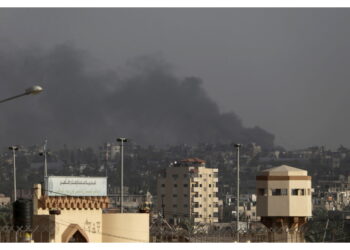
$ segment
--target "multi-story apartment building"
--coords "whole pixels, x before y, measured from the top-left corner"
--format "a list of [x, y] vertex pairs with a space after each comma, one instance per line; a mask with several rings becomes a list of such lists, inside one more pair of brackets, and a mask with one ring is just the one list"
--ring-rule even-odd
[[159, 211], [169, 221], [173, 223], [183, 221], [187, 219], [196, 223], [209, 223], [218, 222], [218, 195], [218, 169], [214, 168], [207, 168], [204, 161], [197, 158], [189, 158], [173, 164], [163, 172], [163, 173], [158, 179], [158, 185], [157, 190], [158, 196], [157, 203]]

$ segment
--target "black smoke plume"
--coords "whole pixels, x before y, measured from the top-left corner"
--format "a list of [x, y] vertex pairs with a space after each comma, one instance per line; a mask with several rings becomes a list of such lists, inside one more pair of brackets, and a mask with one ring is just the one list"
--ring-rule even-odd
[[0, 127], [1, 145], [22, 144], [28, 145], [41, 143], [45, 137], [49, 139], [50, 143], [58, 145], [69, 144], [77, 146], [94, 145], [107, 141], [113, 141], [120, 136], [132, 138], [135, 143], [146, 145], [154, 144], [159, 145], [184, 143], [191, 144], [203, 142], [207, 143], [254, 142], [270, 149], [273, 145], [274, 136], [258, 127], [245, 128], [238, 117], [233, 113], [220, 113], [217, 104], [209, 98], [203, 88], [201, 79], [195, 77], [179, 78], [173, 74], [169, 65], [158, 57], [143, 57], [135, 59], [128, 66], [128, 71], [91, 71], [92, 64], [88, 54], [70, 45], [65, 44], [46, 51], [35, 47], [23, 49], [2, 43], [0, 47], [0, 99], [8, 97], [36, 83], [40, 83], [46, 89], [41, 95], [26, 97], [1, 104], [0, 109], [2, 120]]

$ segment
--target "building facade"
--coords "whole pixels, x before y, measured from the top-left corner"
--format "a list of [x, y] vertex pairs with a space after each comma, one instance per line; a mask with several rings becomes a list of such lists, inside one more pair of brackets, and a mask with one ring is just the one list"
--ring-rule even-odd
[[[44, 188], [39, 184], [35, 184], [34, 188], [33, 203], [33, 226], [36, 230], [33, 232], [32, 239], [35, 242], [52, 242], [56, 243], [69, 242], [92, 242], [96, 243], [107, 242], [149, 242], [149, 213], [117, 213], [108, 211], [110, 201], [106, 194], [106, 187], [98, 186], [100, 177], [93, 178], [73, 177], [63, 177], [65, 178], [54, 177], [53, 185], [46, 185], [51, 189]], [[63, 195], [63, 193], [69, 191], [53, 192], [61, 187], [59, 186], [67, 186], [66, 190], [70, 189], [70, 195]], [[100, 195], [92, 188], [87, 186], [94, 186], [96, 183], [96, 189], [101, 189]], [[90, 193], [96, 193], [96, 195], [90, 195]]]
[[257, 215], [261, 217], [261, 222], [268, 228], [272, 230], [269, 241], [296, 242], [303, 242], [304, 240], [303, 236], [300, 230], [302, 225], [306, 223], [308, 218], [312, 216], [312, 199], [311, 176], [307, 176], [307, 171], [285, 165], [284, 165], [262, 171], [256, 178], [257, 184]]
[[158, 196], [157, 201], [158, 211], [170, 222], [175, 223], [187, 220], [197, 223], [211, 223], [218, 222], [218, 212], [219, 202], [217, 194], [218, 194], [218, 169], [214, 168], [207, 168], [204, 161], [197, 158], [190, 158], [175, 163], [170, 167], [166, 169], [158, 179], [158, 183], [157, 192]]

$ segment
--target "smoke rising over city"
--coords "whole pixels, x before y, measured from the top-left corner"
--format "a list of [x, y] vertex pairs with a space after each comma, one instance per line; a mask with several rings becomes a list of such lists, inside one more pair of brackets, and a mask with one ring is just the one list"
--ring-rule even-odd
[[87, 51], [83, 51], [70, 44], [62, 44], [49, 49], [42, 49], [34, 46], [23, 49], [17, 48], [10, 43], [2, 42], [0, 46], [0, 69], [1, 81], [0, 90], [2, 99], [19, 93], [33, 84], [41, 84], [45, 90], [41, 95], [21, 98], [2, 105], [1, 110], [2, 121], [0, 126], [1, 146], [13, 144], [39, 144], [47, 137], [52, 146], [67, 144], [77, 146], [94, 145], [123, 136], [131, 138], [135, 143], [146, 145], [154, 144], [159, 145], [186, 143], [191, 144], [204, 142], [206, 143], [255, 142], [267, 148], [273, 147], [274, 135], [258, 127], [248, 128], [244, 127], [240, 118], [233, 112], [222, 113], [215, 102], [207, 94], [202, 85], [202, 81], [199, 76], [180, 77], [173, 73], [171, 65], [161, 56], [145, 56], [132, 59], [123, 69], [107, 70], [91, 70], [94, 61]]

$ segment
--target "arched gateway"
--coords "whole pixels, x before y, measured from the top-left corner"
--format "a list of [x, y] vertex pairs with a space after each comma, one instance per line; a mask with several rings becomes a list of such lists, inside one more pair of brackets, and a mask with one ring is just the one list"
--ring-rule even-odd
[[89, 242], [88, 237], [87, 235], [79, 225], [75, 224], [71, 224], [64, 232], [62, 235], [62, 242], [71, 242], [69, 243], [78, 242]]

